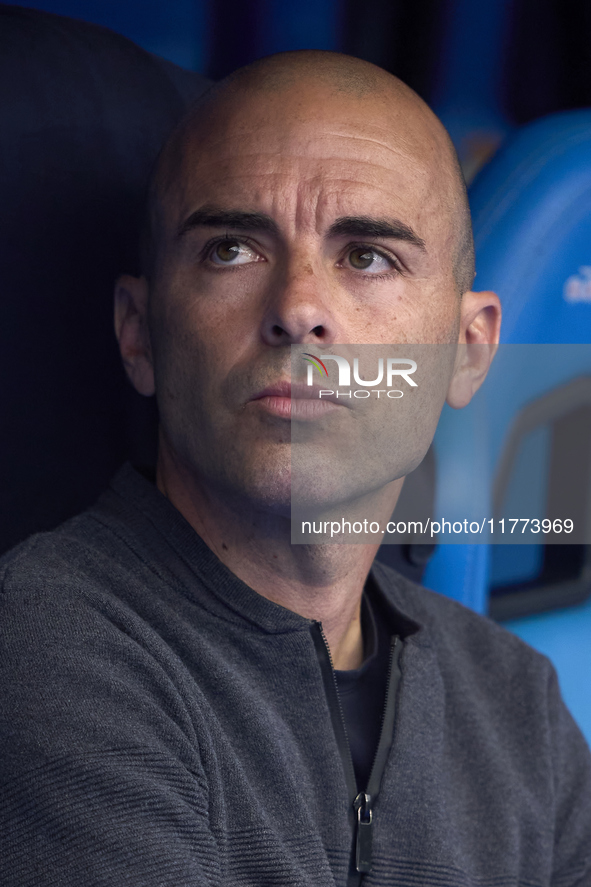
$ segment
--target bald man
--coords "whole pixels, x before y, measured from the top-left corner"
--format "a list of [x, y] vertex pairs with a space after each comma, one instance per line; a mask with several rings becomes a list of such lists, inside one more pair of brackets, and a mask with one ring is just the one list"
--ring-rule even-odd
[[[2, 708], [0, 757], [2, 800], [0, 875], [4, 885], [132, 885], [138, 887], [361, 885], [591, 885], [591, 757], [561, 698], [550, 663], [494, 624], [372, 562], [378, 545], [291, 544], [292, 424], [336, 423], [341, 437], [355, 434], [356, 413], [336, 403], [310, 407], [310, 393], [290, 378], [294, 345], [317, 357], [341, 345], [437, 346], [453, 357], [439, 365], [431, 408], [436, 419], [445, 399], [454, 407], [466, 405], [485, 377], [499, 334], [500, 306], [494, 293], [473, 292], [473, 251], [465, 189], [450, 140], [438, 120], [409, 88], [373, 65], [335, 54], [302, 51], [266, 58], [232, 75], [203, 97], [164, 147], [154, 174], [144, 235], [144, 274], [117, 282], [114, 325], [127, 374], [139, 393], [157, 398], [161, 425], [155, 473], [125, 466], [93, 508], [51, 533], [33, 537], [2, 559]], [[407, 468], [387, 463], [372, 491], [381, 516], [392, 514]], [[433, 428], [427, 423], [416, 447], [424, 451]], [[353, 478], [346, 477], [347, 496], [359, 495]]]

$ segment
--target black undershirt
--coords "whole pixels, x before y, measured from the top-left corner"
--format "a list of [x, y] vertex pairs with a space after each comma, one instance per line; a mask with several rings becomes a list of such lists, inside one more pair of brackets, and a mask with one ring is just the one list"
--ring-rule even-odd
[[385, 621], [370, 603], [368, 596], [364, 591], [361, 616], [365, 658], [360, 668], [352, 670], [335, 670], [336, 678], [359, 792], [367, 788], [372, 765], [379, 739], [387, 683], [391, 633]]

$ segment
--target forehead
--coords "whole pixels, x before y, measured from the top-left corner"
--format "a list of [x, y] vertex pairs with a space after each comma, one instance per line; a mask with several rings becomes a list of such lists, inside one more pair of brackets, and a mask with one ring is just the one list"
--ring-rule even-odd
[[291, 101], [236, 101], [231, 109], [210, 115], [207, 126], [198, 126], [185, 138], [167, 191], [166, 208], [176, 226], [201, 203], [227, 204], [235, 208], [255, 209], [298, 218], [300, 222], [330, 223], [330, 217], [362, 212], [404, 213], [410, 223], [428, 228], [441, 217], [446, 203], [437, 143], [427, 126], [382, 102], [366, 103], [351, 98], [337, 102], [299, 102], [291, 96]]

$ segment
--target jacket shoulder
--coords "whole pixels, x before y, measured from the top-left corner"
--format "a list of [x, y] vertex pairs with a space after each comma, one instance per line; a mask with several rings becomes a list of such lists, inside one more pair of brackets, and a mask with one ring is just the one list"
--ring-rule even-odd
[[509, 631], [486, 616], [479, 614], [455, 600], [410, 581], [386, 565], [376, 564], [372, 570], [384, 593], [401, 612], [421, 626], [417, 640], [435, 647], [443, 667], [461, 671], [465, 675], [478, 676], [483, 683], [499, 688], [507, 682], [525, 684], [530, 680], [545, 683], [552, 678], [553, 667], [548, 659]]

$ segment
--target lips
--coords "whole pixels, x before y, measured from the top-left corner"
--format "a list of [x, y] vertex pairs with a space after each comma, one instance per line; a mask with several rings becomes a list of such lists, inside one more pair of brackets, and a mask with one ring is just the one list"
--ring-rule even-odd
[[[266, 397], [281, 397], [293, 399], [316, 400], [320, 400], [320, 392], [327, 389], [314, 385], [310, 386], [300, 383], [292, 383], [289, 381], [282, 381], [267, 387], [257, 394], [252, 397], [251, 400], [257, 400]], [[326, 396], [322, 400], [336, 399], [334, 396]]]
[[251, 402], [258, 404], [269, 412], [284, 418], [301, 420], [314, 419], [327, 414], [340, 406], [348, 406], [342, 401], [338, 402], [334, 394], [320, 396], [320, 391], [327, 390], [315, 385], [310, 386], [300, 383], [292, 383], [288, 381], [280, 381], [265, 388], [251, 398]]

